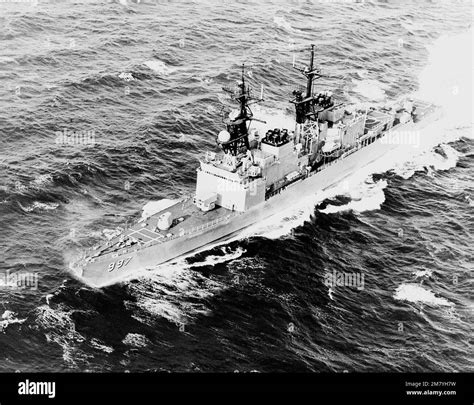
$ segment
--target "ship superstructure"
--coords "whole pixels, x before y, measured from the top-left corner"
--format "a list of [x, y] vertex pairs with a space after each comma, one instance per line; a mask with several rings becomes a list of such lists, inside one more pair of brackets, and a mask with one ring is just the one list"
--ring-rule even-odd
[[251, 123], [256, 120], [250, 106], [262, 99], [253, 97], [245, 78], [244, 67], [238, 88], [233, 97], [240, 107], [225, 120], [225, 128], [215, 137], [220, 151], [207, 151], [202, 157], [198, 168], [195, 195], [176, 202], [162, 202], [149, 206], [135, 225], [110, 238], [108, 242], [93, 249], [75, 267], [79, 272], [79, 276], [91, 284], [100, 287], [132, 277], [138, 272], [198, 250], [225, 238], [257, 221], [271, 216], [296, 202], [301, 196], [315, 193], [333, 184], [396, 147], [383, 139], [392, 129], [407, 129], [420, 127], [420, 120], [426, 123], [437, 118], [435, 106], [413, 99], [404, 99], [386, 108], [362, 110], [351, 108], [335, 101], [330, 91], [314, 92], [315, 80], [321, 77], [321, 71], [314, 65], [315, 49], [312, 45], [309, 66], [297, 69], [306, 77], [306, 90], [294, 90], [291, 102], [295, 107], [295, 129], [281, 128], [268, 129], [264, 134], [252, 128]]

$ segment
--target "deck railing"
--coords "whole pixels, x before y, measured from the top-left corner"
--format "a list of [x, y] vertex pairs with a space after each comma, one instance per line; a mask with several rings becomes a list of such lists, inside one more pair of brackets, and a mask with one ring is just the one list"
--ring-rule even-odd
[[140, 250], [145, 247], [147, 248], [156, 245], [164, 243], [182, 237], [186, 235], [191, 235], [198, 232], [212, 228], [223, 222], [230, 220], [233, 217], [239, 214], [238, 212], [233, 212], [227, 215], [215, 219], [198, 226], [193, 227], [190, 229], [168, 237], [156, 238], [144, 243], [141, 248], [135, 247], [129, 248], [125, 248], [112, 252], [102, 255], [101, 258], [108, 257], [117, 257], [117, 256], [129, 253], [134, 253]]

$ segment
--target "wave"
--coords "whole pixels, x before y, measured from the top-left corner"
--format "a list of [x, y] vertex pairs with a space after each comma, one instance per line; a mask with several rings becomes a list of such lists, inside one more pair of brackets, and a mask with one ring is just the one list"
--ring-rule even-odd
[[59, 345], [63, 351], [63, 361], [70, 367], [77, 367], [79, 361], [83, 360], [86, 361], [93, 356], [86, 354], [78, 349], [74, 344], [82, 343], [86, 340], [85, 337], [76, 331], [75, 324], [72, 318], [73, 310], [67, 310], [65, 306], [61, 304], [57, 307], [53, 308], [48, 305], [43, 305], [35, 309], [36, 315], [35, 324], [45, 335], [48, 342], [53, 342]]
[[19, 201], [18, 204], [19, 206], [23, 211], [28, 213], [37, 210], [54, 210], [58, 208], [60, 204], [58, 203], [43, 203], [38, 201], [34, 201], [31, 205], [23, 206]]
[[175, 71], [175, 69], [173, 68], [168, 67], [165, 62], [158, 60], [150, 60], [152, 61], [147, 61], [143, 64], [156, 73], [163, 75], [167, 75]]
[[41, 188], [52, 183], [53, 181], [51, 174], [42, 174], [44, 175], [39, 175], [35, 177], [33, 181], [30, 183], [31, 187], [37, 188]]
[[94, 338], [90, 340], [90, 345], [94, 348], [98, 350], [102, 351], [109, 354], [115, 351], [114, 350], [112, 347], [106, 345], [102, 342], [99, 340], [95, 338]]
[[271, 239], [277, 239], [288, 234], [295, 228], [304, 224], [311, 216], [314, 212], [314, 208], [317, 203], [324, 200], [324, 194], [319, 194], [319, 198], [314, 195], [301, 200], [296, 204], [289, 208], [267, 219], [261, 221], [243, 230], [235, 239], [241, 239], [259, 236]]
[[293, 29], [290, 23], [282, 16], [275, 16], [273, 19], [274, 24], [279, 27], [284, 29], [290, 32], [293, 32]]
[[201, 302], [206, 298], [212, 296], [223, 288], [222, 284], [213, 281], [197, 272], [190, 269], [192, 266], [182, 259], [172, 263], [155, 266], [135, 282], [127, 284], [128, 291], [134, 300], [125, 302], [125, 306], [132, 313], [131, 317], [144, 324], [153, 325], [157, 318], [164, 318], [179, 326], [187, 324], [197, 315], [207, 315], [209, 311]]
[[421, 278], [425, 277], [429, 278], [432, 276], [433, 272], [432, 270], [419, 270], [414, 272], [415, 278]]
[[[393, 173], [405, 179], [409, 179], [417, 172], [426, 172], [430, 175], [433, 175], [433, 170], [445, 171], [455, 167], [461, 154], [448, 144], [441, 144], [440, 146], [428, 151], [423, 152], [410, 160], [406, 160], [395, 164], [393, 168], [388, 171]], [[342, 205], [330, 205], [319, 211], [326, 214], [330, 214], [347, 211], [362, 212], [376, 210], [380, 209], [385, 199], [384, 189], [388, 186], [387, 180], [380, 180], [374, 184], [367, 181], [373, 176], [369, 176], [366, 181], [357, 183], [351, 182], [355, 186], [341, 194], [352, 198], [349, 203]], [[377, 161], [373, 164], [374, 172], [383, 172], [386, 168], [384, 159], [380, 159], [381, 166], [377, 171]], [[347, 188], [348, 180], [341, 182], [339, 188]]]
[[24, 323], [27, 319], [20, 319], [16, 317], [18, 315], [14, 312], [9, 310], [7, 310], [2, 314], [0, 322], [0, 332], [5, 332], [5, 331], [9, 325], [16, 324], [20, 324]]
[[[52, 174], [41, 174], [43, 175], [38, 175], [32, 180], [28, 182], [23, 182], [19, 180], [16, 181], [12, 189], [19, 193], [26, 193], [30, 191], [46, 191], [46, 186], [53, 184], [54, 180]], [[3, 187], [4, 192], [10, 189], [7, 187]]]
[[112, 240], [115, 237], [119, 236], [123, 230], [119, 227], [118, 227], [114, 229], [103, 229], [102, 234], [100, 235], [104, 235], [108, 241]]
[[224, 246], [220, 248], [224, 255], [210, 255], [206, 257], [204, 261], [198, 262], [194, 262], [189, 265], [194, 268], [198, 267], [213, 266], [237, 259], [243, 255], [247, 251], [239, 246], [234, 252], [228, 247]]
[[123, 344], [137, 348], [142, 348], [147, 346], [150, 344], [150, 340], [145, 336], [137, 333], [128, 333], [122, 341]]
[[362, 212], [369, 211], [378, 210], [385, 201], [385, 195], [384, 190], [388, 184], [386, 180], [380, 180], [372, 184], [366, 182], [360, 183], [358, 187], [351, 190], [348, 193], [352, 201], [344, 205], [337, 206], [333, 205], [329, 205], [325, 209], [319, 210], [321, 213], [330, 214], [348, 211]]
[[0, 64], [17, 63], [18, 63], [15, 58], [6, 56], [0, 56]]
[[[257, 236], [261, 236], [270, 239], [277, 239], [288, 234], [294, 229], [302, 225], [311, 218], [316, 206], [326, 200], [342, 195], [353, 194], [354, 201], [352, 202], [354, 210], [361, 212], [372, 209], [378, 209], [385, 199], [383, 194], [383, 190], [387, 185], [386, 181], [378, 182], [374, 188], [373, 196], [368, 195], [364, 197], [364, 191], [370, 190], [370, 187], [362, 188], [366, 178], [360, 177], [358, 173], [355, 173], [345, 180], [341, 181], [324, 191], [320, 190], [312, 195], [302, 199], [287, 209], [269, 218], [259, 222], [243, 230], [236, 239], [242, 239]], [[327, 212], [320, 210], [320, 212], [327, 213], [337, 212], [351, 209], [351, 207], [345, 206], [330, 207]], [[353, 189], [348, 188], [351, 184]]]
[[136, 80], [135, 79], [133, 76], [133, 74], [129, 72], [122, 72], [118, 74], [118, 77], [123, 80], [127, 82], [132, 81]]
[[430, 175], [432, 175], [432, 169], [441, 171], [445, 171], [455, 167], [459, 161], [460, 153], [451, 146], [447, 144], [441, 144], [438, 148], [425, 152], [402, 164], [398, 164], [390, 171], [406, 180], [410, 178], [417, 172], [426, 172]]
[[[142, 323], [152, 325], [157, 318], [164, 318], [180, 327], [186, 326], [195, 316], [209, 315], [209, 310], [201, 303], [205, 299], [211, 297], [223, 289], [224, 285], [208, 278], [192, 269], [208, 266], [213, 266], [238, 259], [247, 251], [239, 246], [235, 251], [228, 247], [221, 247], [222, 255], [207, 255], [204, 260], [190, 263], [184, 257], [171, 263], [162, 264], [149, 269], [145, 275], [136, 282], [129, 283], [128, 287], [130, 294], [135, 300], [125, 302], [126, 308], [132, 312], [132, 317]], [[205, 249], [210, 250], [216, 246]]]
[[421, 303], [428, 304], [436, 306], [454, 306], [454, 304], [448, 300], [444, 298], [437, 297], [434, 293], [424, 288], [420, 285], [416, 284], [401, 284], [397, 289], [394, 295], [394, 299], [401, 301], [406, 301], [414, 303]]
[[329, 288], [328, 289], [328, 296], [333, 302], [334, 300], [333, 294], [334, 290], [331, 287]]

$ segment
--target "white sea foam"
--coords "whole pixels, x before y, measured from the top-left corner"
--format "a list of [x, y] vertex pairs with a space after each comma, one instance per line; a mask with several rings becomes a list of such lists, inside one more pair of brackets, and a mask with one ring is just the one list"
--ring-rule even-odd
[[[183, 257], [173, 262], [155, 266], [147, 271], [138, 283], [128, 283], [129, 292], [136, 300], [125, 302], [126, 307], [133, 313], [132, 317], [145, 324], [153, 324], [155, 318], [164, 318], [179, 326], [188, 324], [196, 315], [209, 315], [209, 310], [200, 303], [203, 299], [211, 296], [225, 288], [225, 285], [210, 279], [193, 270], [191, 268], [210, 266], [236, 260], [245, 253], [245, 249], [238, 247], [234, 250], [228, 247], [221, 247], [223, 255], [209, 255], [202, 261], [190, 264]], [[205, 248], [211, 250], [215, 245]]]
[[12, 63], [10, 62], [18, 63], [15, 58], [4, 56], [0, 56], [0, 64], [7, 63]]
[[416, 278], [421, 278], [426, 277], [428, 278], [432, 276], [433, 272], [432, 270], [418, 270], [420, 271], [415, 271], [414, 274]]
[[111, 353], [115, 350], [111, 347], [106, 345], [98, 339], [94, 338], [92, 340], [91, 338], [90, 344], [93, 348], [97, 349], [106, 353]]
[[285, 18], [282, 16], [276, 16], [273, 18], [273, 22], [279, 27], [286, 29], [286, 30], [291, 32], [293, 30], [289, 22], [287, 22]]
[[103, 229], [102, 233], [109, 241], [115, 237], [119, 236], [121, 233], [121, 229], [118, 228], [114, 229], [109, 229], [105, 228], [107, 229]]
[[[211, 296], [225, 287], [221, 284], [213, 281], [195, 271], [191, 270], [192, 265], [188, 264], [185, 259], [180, 259], [172, 263], [167, 263], [154, 267], [144, 274], [139, 283], [129, 283], [128, 287], [130, 294], [134, 297], [134, 301], [126, 301], [125, 306], [133, 313], [132, 317], [142, 323], [152, 325], [156, 318], [164, 318], [180, 326], [189, 323], [192, 318], [198, 315], [207, 315], [209, 311], [200, 303], [203, 299]], [[229, 253], [224, 259], [231, 260], [233, 253]]]
[[348, 191], [348, 195], [353, 199], [349, 203], [339, 206], [329, 205], [324, 209], [320, 210], [320, 212], [328, 214], [347, 211], [363, 212], [368, 211], [379, 210], [385, 199], [384, 189], [387, 187], [387, 183], [384, 179], [372, 184], [365, 182], [359, 183], [358, 187]]
[[436, 306], [453, 306], [454, 304], [446, 299], [438, 297], [432, 292], [424, 288], [420, 285], [416, 284], [401, 284], [397, 289], [393, 297], [397, 300], [410, 302], [415, 303], [419, 303], [430, 304]]
[[19, 205], [22, 210], [26, 212], [32, 212], [36, 210], [53, 210], [59, 207], [59, 203], [44, 203], [36, 201], [34, 201], [31, 205], [25, 206], [18, 202]]
[[331, 300], [334, 301], [333, 293], [334, 291], [331, 287], [329, 288], [328, 289], [328, 295]]
[[122, 343], [130, 346], [138, 348], [142, 348], [148, 346], [150, 343], [149, 339], [145, 336], [140, 334], [134, 333], [128, 333], [123, 340]]
[[282, 236], [287, 235], [295, 228], [304, 224], [304, 222], [308, 220], [314, 211], [315, 202], [324, 200], [324, 193], [320, 193], [319, 196], [312, 195], [302, 199], [296, 204], [264, 220], [258, 222], [240, 232], [236, 239], [247, 238], [257, 236], [262, 236], [271, 239], [277, 239]]
[[79, 350], [76, 346], [77, 343], [81, 343], [86, 340], [80, 333], [76, 331], [74, 322], [71, 316], [72, 312], [67, 310], [65, 306], [61, 305], [53, 308], [48, 305], [42, 305], [36, 309], [36, 324], [45, 334], [46, 339], [59, 345], [63, 351], [63, 359], [68, 366], [73, 367], [77, 367], [77, 361], [82, 360], [87, 361], [88, 358], [93, 357]]
[[195, 262], [191, 264], [191, 267], [199, 267], [212, 266], [234, 260], [242, 256], [246, 251], [244, 248], [238, 247], [233, 253], [230, 248], [224, 246], [220, 248], [225, 255], [210, 255], [205, 258], [202, 262]]
[[127, 82], [135, 80], [132, 73], [130, 72], [122, 72], [117, 76]]
[[409, 179], [417, 172], [425, 172], [432, 176], [432, 169], [440, 171], [448, 170], [456, 166], [460, 156], [459, 152], [449, 145], [445, 144], [441, 144], [440, 146], [445, 156], [444, 156], [433, 149], [422, 153], [405, 162], [399, 163], [394, 166], [392, 170], [394, 173], [405, 179]]
[[176, 69], [168, 67], [165, 62], [158, 60], [150, 60], [152, 61], [148, 61], [144, 62], [144, 66], [145, 65], [150, 69], [159, 74], [163, 75], [167, 75], [173, 72]]
[[53, 180], [51, 175], [49, 174], [44, 174], [36, 177], [35, 178], [30, 184], [31, 186], [35, 188], [39, 188], [43, 186], [52, 182]]
[[21, 319], [17, 318], [17, 314], [15, 312], [8, 310], [6, 310], [2, 315], [0, 321], [0, 332], [5, 332], [5, 331], [9, 325], [14, 324], [20, 324], [24, 323], [27, 319]]

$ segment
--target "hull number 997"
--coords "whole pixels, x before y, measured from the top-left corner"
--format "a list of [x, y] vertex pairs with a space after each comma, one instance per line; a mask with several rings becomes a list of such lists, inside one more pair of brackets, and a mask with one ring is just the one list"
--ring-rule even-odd
[[131, 257], [128, 258], [119, 260], [120, 261], [110, 263], [108, 267], [108, 271], [111, 272], [119, 269], [126, 266], [130, 261], [133, 258]]

